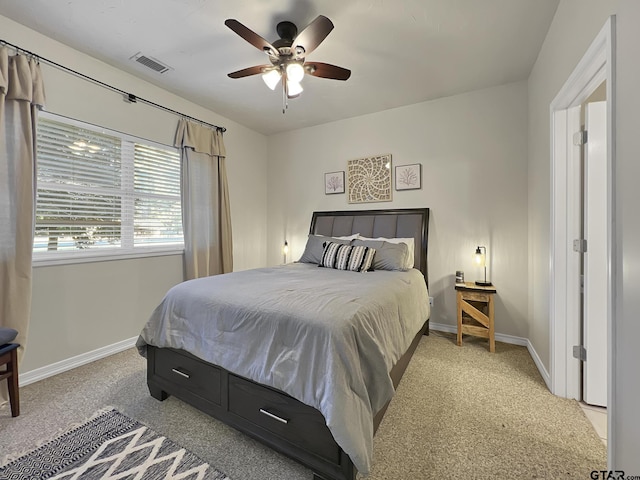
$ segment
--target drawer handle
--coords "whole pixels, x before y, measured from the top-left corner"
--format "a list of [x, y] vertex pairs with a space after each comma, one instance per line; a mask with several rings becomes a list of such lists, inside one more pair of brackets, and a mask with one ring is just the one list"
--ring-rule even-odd
[[177, 374], [185, 378], [189, 379], [190, 377], [190, 375], [189, 374], [182, 371], [178, 369], [174, 368], [173, 367], [172, 371]]
[[288, 420], [278, 416], [268, 411], [261, 408], [259, 411], [263, 414], [282, 423], [287, 424], [288, 424]]

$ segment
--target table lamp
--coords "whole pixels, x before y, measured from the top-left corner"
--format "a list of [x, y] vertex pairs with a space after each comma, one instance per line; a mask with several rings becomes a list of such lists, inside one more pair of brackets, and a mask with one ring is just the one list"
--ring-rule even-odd
[[475, 251], [475, 258], [476, 264], [484, 268], [484, 280], [476, 280], [475, 284], [479, 286], [492, 286], [492, 282], [487, 280], [486, 267], [486, 247], [482, 246], [478, 246]]

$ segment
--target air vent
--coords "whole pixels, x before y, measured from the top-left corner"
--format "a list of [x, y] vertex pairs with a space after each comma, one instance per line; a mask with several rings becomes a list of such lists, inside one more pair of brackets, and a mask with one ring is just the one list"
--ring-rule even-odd
[[164, 73], [173, 69], [154, 58], [144, 55], [140, 51], [139, 53], [129, 58], [132, 60], [158, 73]]

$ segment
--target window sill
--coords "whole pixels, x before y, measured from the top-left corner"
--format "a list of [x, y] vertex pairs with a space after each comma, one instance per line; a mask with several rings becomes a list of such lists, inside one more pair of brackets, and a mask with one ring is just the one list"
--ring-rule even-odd
[[132, 259], [161, 256], [183, 255], [184, 251], [184, 247], [173, 247], [175, 248], [153, 249], [146, 249], [134, 252], [120, 253], [112, 251], [102, 252], [78, 253], [80, 252], [53, 254], [33, 254], [32, 265], [35, 268], [49, 266], [89, 263]]

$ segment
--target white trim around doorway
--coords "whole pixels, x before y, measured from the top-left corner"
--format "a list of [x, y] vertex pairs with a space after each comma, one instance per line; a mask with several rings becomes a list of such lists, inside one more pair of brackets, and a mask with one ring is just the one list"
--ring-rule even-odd
[[[575, 237], [575, 225], [579, 225], [579, 211], [575, 206], [578, 193], [572, 170], [572, 160], [576, 152], [570, 139], [576, 120], [575, 107], [580, 106], [602, 82], [606, 81], [608, 143], [607, 150], [607, 197], [608, 273], [607, 284], [608, 308], [607, 313], [608, 353], [608, 406], [612, 406], [612, 394], [615, 383], [615, 372], [613, 343], [615, 327], [613, 319], [614, 277], [613, 250], [614, 246], [613, 231], [613, 178], [615, 138], [614, 112], [615, 102], [615, 16], [611, 16], [607, 21], [585, 54], [550, 105], [551, 133], [551, 206], [550, 313], [551, 391], [558, 396], [581, 399], [580, 363], [572, 357], [572, 346], [580, 344], [579, 302], [575, 293], [579, 286], [579, 265], [573, 251], [572, 242]], [[609, 409], [608, 420], [609, 436], [608, 449], [608, 458], [612, 458], [613, 444], [613, 412]]]

